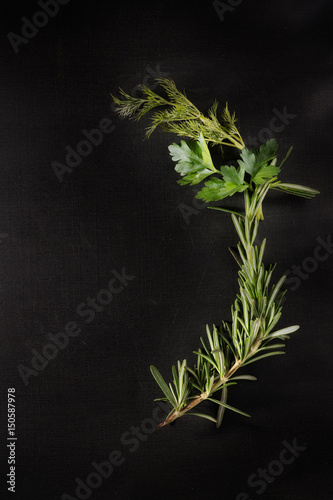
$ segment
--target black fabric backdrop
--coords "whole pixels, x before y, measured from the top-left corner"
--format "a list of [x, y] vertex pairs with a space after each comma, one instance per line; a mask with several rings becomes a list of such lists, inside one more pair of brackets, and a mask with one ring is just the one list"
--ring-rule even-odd
[[[225, 499], [331, 499], [332, 395], [332, 170], [332, 10], [330, 1], [173, 1], [169, 2], [43, 1], [3, 2], [1, 8], [1, 144], [0, 223], [1, 349], [1, 498], [44, 500], [93, 499], [196, 499], [213, 496]], [[148, 369], [154, 363], [168, 380], [173, 362], [187, 358], [191, 363], [206, 325], [230, 319], [230, 306], [237, 290], [237, 269], [226, 247], [238, 242], [228, 215], [206, 209], [195, 200], [192, 187], [180, 187], [166, 146], [179, 138], [156, 131], [148, 141], [143, 141], [147, 120], [138, 123], [119, 119], [113, 112], [110, 95], [120, 86], [135, 96], [141, 81], [155, 89], [155, 77], [171, 77], [204, 112], [215, 98], [237, 113], [240, 131], [249, 145], [259, 144], [275, 134], [281, 158], [292, 144], [295, 148], [281, 175], [281, 180], [309, 185], [322, 191], [319, 197], [310, 201], [280, 195], [270, 196], [265, 205], [265, 220], [260, 227], [260, 238], [267, 237], [266, 262], [279, 262], [275, 276], [288, 272], [288, 292], [280, 327], [298, 323], [302, 328], [288, 341], [286, 355], [264, 360], [248, 368], [259, 381], [241, 383], [230, 390], [229, 403], [252, 414], [251, 420], [227, 411], [221, 430], [206, 420], [188, 416], [156, 432], [153, 425], [164, 413], [153, 400], [161, 394]], [[10, 443], [7, 427], [7, 388], [15, 388], [16, 400], [15, 458], [16, 494], [8, 491]]]

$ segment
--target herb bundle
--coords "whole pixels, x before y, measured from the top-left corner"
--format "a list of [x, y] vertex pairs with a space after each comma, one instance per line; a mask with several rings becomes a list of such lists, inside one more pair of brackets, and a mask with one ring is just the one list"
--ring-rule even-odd
[[[257, 380], [252, 375], [235, 375], [239, 369], [266, 357], [282, 354], [285, 340], [298, 329], [298, 325], [275, 329], [281, 315], [281, 301], [285, 293], [283, 287], [284, 275], [275, 284], [271, 283], [275, 265], [264, 266], [265, 238], [259, 247], [256, 243], [259, 224], [263, 217], [262, 205], [266, 196], [271, 189], [281, 191], [308, 199], [313, 198], [320, 191], [297, 184], [284, 183], [278, 180], [278, 175], [292, 148], [281, 162], [277, 164], [277, 143], [273, 138], [257, 149], [247, 149], [236, 126], [236, 119], [226, 105], [220, 117], [217, 116], [218, 102], [214, 102], [205, 117], [176, 86], [172, 80], [163, 78], [157, 80], [165, 93], [164, 97], [141, 85], [142, 97], [133, 97], [120, 89], [121, 99], [111, 95], [117, 106], [116, 111], [123, 117], [139, 119], [152, 109], [151, 123], [146, 132], [148, 138], [158, 125], [162, 130], [190, 138], [169, 146], [170, 155], [181, 178], [178, 182], [182, 185], [195, 185], [204, 182], [196, 197], [207, 202], [217, 202], [236, 193], [243, 193], [244, 207], [240, 212], [217, 206], [208, 207], [229, 213], [239, 239], [237, 248], [229, 248], [239, 267], [238, 276], [239, 291], [231, 308], [231, 321], [223, 321], [221, 325], [206, 326], [206, 338], [200, 337], [201, 345], [196, 352], [196, 364], [191, 368], [185, 359], [172, 367], [173, 382], [168, 384], [155, 366], [151, 366], [151, 372], [164, 395], [160, 400], [170, 403], [171, 411], [160, 427], [164, 426], [185, 415], [195, 415], [213, 421], [219, 428], [226, 408], [248, 417], [248, 414], [227, 404], [228, 388], [241, 380]], [[241, 151], [236, 165], [224, 165], [219, 168], [214, 167], [209, 147], [219, 145], [223, 154], [223, 147], [230, 146]], [[199, 404], [207, 399], [217, 405], [216, 417], [194, 411]]]

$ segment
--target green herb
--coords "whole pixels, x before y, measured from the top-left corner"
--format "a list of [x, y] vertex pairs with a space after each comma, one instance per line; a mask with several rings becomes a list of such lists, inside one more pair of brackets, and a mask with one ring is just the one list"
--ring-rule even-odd
[[[277, 179], [282, 166], [290, 154], [291, 148], [281, 163], [277, 166], [277, 143], [273, 138], [258, 149], [247, 149], [235, 125], [236, 119], [226, 106], [219, 120], [217, 116], [218, 104], [215, 100], [206, 117], [188, 100], [185, 94], [177, 89], [173, 81], [166, 79], [158, 79], [166, 95], [162, 97], [145, 86], [141, 86], [142, 98], [133, 97], [121, 90], [122, 99], [112, 96], [118, 107], [119, 116], [140, 119], [149, 111], [154, 110], [151, 119], [151, 125], [146, 129], [148, 138], [158, 125], [164, 130], [191, 139], [169, 146], [171, 157], [176, 164], [175, 169], [181, 176], [179, 183], [183, 185], [205, 183], [195, 196], [207, 202], [217, 202], [236, 193], [243, 193], [244, 208], [241, 213], [223, 207], [212, 206], [208, 208], [230, 213], [239, 241], [236, 249], [229, 248], [239, 267], [238, 275], [239, 291], [231, 308], [230, 320], [206, 329], [206, 339], [201, 337], [201, 347], [194, 351], [197, 357], [195, 366], [189, 368], [186, 359], [172, 367], [173, 382], [167, 384], [156, 367], [151, 366], [151, 372], [164, 396], [160, 399], [171, 404], [170, 412], [160, 428], [185, 415], [195, 415], [215, 422], [217, 427], [221, 425], [225, 408], [248, 417], [248, 414], [227, 404], [228, 387], [236, 384], [238, 380], [257, 380], [251, 375], [234, 375], [240, 368], [264, 358], [282, 354], [285, 340], [298, 329], [298, 325], [275, 329], [282, 312], [281, 302], [285, 292], [283, 285], [286, 276], [281, 277], [275, 284], [271, 284], [274, 265], [265, 266], [263, 261], [266, 239], [259, 246], [255, 243], [260, 222], [263, 218], [262, 204], [270, 188], [305, 198], [313, 198], [320, 191], [297, 184], [283, 183]], [[231, 146], [241, 151], [236, 167], [232, 165], [214, 166], [208, 145]], [[205, 399], [217, 405], [216, 418], [206, 414], [191, 411]]]
[[121, 117], [131, 117], [137, 120], [141, 118], [149, 111], [156, 108], [164, 108], [154, 111], [151, 118], [152, 124], [147, 128], [146, 135], [148, 138], [158, 125], [166, 132], [172, 132], [178, 135], [192, 138], [197, 140], [202, 132], [203, 139], [212, 144], [227, 145], [235, 147], [242, 150], [244, 146], [243, 141], [235, 125], [236, 120], [235, 115], [231, 115], [226, 105], [219, 122], [217, 115], [218, 104], [216, 100], [208, 111], [208, 117], [204, 116], [187, 98], [185, 94], [179, 91], [172, 80], [162, 78], [157, 80], [165, 91], [166, 99], [160, 96], [144, 85], [140, 86], [143, 96], [142, 98], [133, 97], [120, 89], [120, 93], [125, 99], [119, 99], [111, 94], [114, 101], [118, 106], [116, 109]]

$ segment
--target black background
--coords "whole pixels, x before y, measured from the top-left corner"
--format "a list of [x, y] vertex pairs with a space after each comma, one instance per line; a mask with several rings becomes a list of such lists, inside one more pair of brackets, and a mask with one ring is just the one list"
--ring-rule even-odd
[[[332, 393], [332, 254], [319, 262], [312, 257], [320, 241], [330, 241], [332, 200], [332, 12], [330, 0], [234, 2], [221, 19], [211, 1], [83, 2], [72, 0], [25, 44], [20, 43], [16, 54], [7, 36], [9, 32], [21, 35], [24, 15], [30, 20], [41, 9], [36, 1], [1, 3], [1, 161], [0, 204], [1, 363], [1, 498], [56, 500], [66, 493], [76, 499], [76, 477], [84, 481], [94, 470], [91, 462], [105, 462], [114, 449], [126, 460], [87, 497], [98, 499], [197, 499], [207, 497], [234, 499], [243, 491], [250, 499], [331, 499]], [[160, 393], [148, 369], [154, 363], [168, 380], [176, 359], [192, 359], [206, 325], [228, 318], [237, 288], [236, 267], [226, 247], [237, 242], [229, 216], [197, 206], [192, 187], [180, 187], [166, 146], [179, 138], [156, 131], [148, 142], [143, 140], [147, 120], [138, 123], [119, 119], [112, 111], [110, 93], [121, 87], [134, 94], [142, 80], [154, 87], [154, 76], [170, 76], [204, 112], [216, 98], [236, 112], [242, 137], [266, 139], [274, 110], [294, 115], [276, 135], [281, 156], [293, 145], [293, 153], [280, 176], [283, 181], [311, 185], [322, 192], [311, 202], [286, 196], [269, 196], [259, 237], [267, 236], [266, 262], [278, 262], [276, 277], [296, 266], [314, 266], [305, 278], [291, 279], [280, 327], [298, 323], [302, 327], [288, 342], [286, 355], [250, 365], [249, 370], [259, 381], [242, 383], [230, 391], [229, 403], [252, 414], [251, 420], [227, 411], [221, 430], [206, 420], [188, 416], [157, 432], [150, 432], [149, 422]], [[48, 342], [47, 333], [60, 333], [71, 320], [79, 323], [82, 331], [25, 385], [17, 369], [20, 364], [31, 368], [32, 350], [41, 351]], [[114, 128], [60, 183], [51, 165], [54, 161], [65, 163], [66, 146], [74, 147], [105, 118], [112, 119]], [[114, 270], [123, 270], [136, 277], [88, 324], [76, 312], [77, 305], [106, 288]], [[7, 492], [6, 404], [8, 387], [16, 388], [16, 495]], [[278, 459], [285, 441], [303, 446], [303, 450], [261, 493], [246, 480]], [[127, 441], [141, 424], [145, 430], [137, 440]], [[186, 221], [183, 209], [192, 209]]]

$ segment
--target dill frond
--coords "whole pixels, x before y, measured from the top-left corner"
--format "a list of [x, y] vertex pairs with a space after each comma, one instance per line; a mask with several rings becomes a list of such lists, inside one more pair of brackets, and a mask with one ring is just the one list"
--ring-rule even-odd
[[146, 137], [149, 137], [156, 128], [160, 126], [163, 131], [175, 133], [180, 136], [197, 139], [201, 133], [205, 140], [213, 145], [226, 145], [235, 147], [241, 150], [245, 147], [244, 143], [235, 124], [236, 121], [235, 114], [231, 114], [227, 104], [222, 113], [220, 121], [217, 116], [218, 103], [216, 100], [208, 111], [208, 116], [204, 116], [199, 110], [187, 97], [185, 93], [180, 91], [176, 86], [173, 80], [165, 78], [158, 78], [157, 81], [166, 94], [166, 98], [163, 97], [144, 85], [139, 86], [143, 97], [133, 97], [120, 89], [120, 93], [124, 99], [119, 99], [111, 94], [114, 101], [118, 106], [115, 111], [122, 117], [128, 117], [138, 120], [151, 110], [155, 110], [151, 117], [151, 124], [146, 130]]

